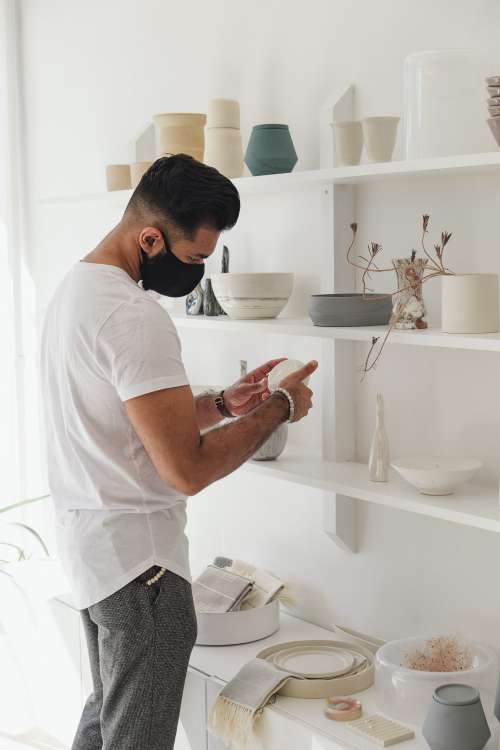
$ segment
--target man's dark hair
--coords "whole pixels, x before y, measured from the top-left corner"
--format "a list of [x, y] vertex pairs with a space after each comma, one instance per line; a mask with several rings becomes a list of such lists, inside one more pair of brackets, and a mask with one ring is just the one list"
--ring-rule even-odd
[[220, 231], [233, 227], [238, 218], [240, 210], [240, 201], [238, 191], [231, 181], [214, 168], [201, 163], [189, 156], [182, 153], [168, 157], [163, 157], [156, 160], [143, 176], [135, 190], [127, 207], [127, 211], [137, 211], [142, 214], [151, 213], [160, 219], [169, 220], [184, 234], [191, 236], [199, 225], [208, 225]]

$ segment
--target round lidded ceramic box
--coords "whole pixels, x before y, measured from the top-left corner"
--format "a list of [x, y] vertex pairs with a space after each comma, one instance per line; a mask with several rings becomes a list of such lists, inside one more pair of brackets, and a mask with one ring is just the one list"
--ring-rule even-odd
[[435, 690], [431, 704], [422, 729], [423, 735], [432, 750], [483, 750], [491, 735], [488, 723], [481, 703], [479, 691], [474, 687], [461, 684], [445, 684]]

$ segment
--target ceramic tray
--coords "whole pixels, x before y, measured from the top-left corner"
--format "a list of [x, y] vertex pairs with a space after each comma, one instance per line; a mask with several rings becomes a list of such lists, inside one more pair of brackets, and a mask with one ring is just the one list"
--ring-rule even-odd
[[300, 677], [309, 679], [334, 678], [352, 672], [356, 661], [354, 655], [350, 652], [330, 645], [320, 646], [304, 644], [297, 646], [284, 648], [267, 658], [278, 668]]
[[275, 600], [262, 607], [224, 613], [197, 613], [198, 632], [196, 645], [209, 645], [213, 646], [234, 645], [251, 642], [268, 637], [279, 629], [279, 601]]
[[[355, 657], [356, 663], [351, 672], [338, 677], [322, 679], [306, 679], [293, 677], [289, 679], [279, 692], [280, 695], [297, 698], [316, 699], [339, 695], [348, 695], [363, 691], [371, 686], [374, 680], [373, 652], [361, 645], [341, 641], [319, 640], [311, 640], [309, 641], [296, 641], [276, 644], [265, 649], [258, 653], [257, 657], [272, 661], [273, 655], [286, 649], [290, 649], [297, 646], [317, 646], [321, 647], [328, 646], [337, 648], [350, 653]], [[360, 664], [360, 656], [364, 658]]]

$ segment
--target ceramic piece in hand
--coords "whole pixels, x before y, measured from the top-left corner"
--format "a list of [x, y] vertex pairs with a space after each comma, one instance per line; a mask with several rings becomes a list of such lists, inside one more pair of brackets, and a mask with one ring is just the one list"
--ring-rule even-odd
[[397, 460], [392, 462], [392, 467], [408, 482], [417, 488], [421, 494], [440, 496], [453, 494], [454, 490], [463, 483], [470, 481], [482, 466], [482, 462], [476, 459], [439, 457], [418, 457]]
[[276, 318], [285, 306], [292, 292], [294, 275], [289, 273], [216, 273], [211, 276], [213, 289], [216, 297], [223, 310], [233, 319], [249, 319]]
[[[277, 389], [285, 378], [303, 367], [305, 364], [300, 361], [292, 359], [286, 359], [274, 367], [269, 374], [268, 379], [268, 387], [271, 392]], [[303, 382], [307, 384], [310, 378], [308, 376]]]

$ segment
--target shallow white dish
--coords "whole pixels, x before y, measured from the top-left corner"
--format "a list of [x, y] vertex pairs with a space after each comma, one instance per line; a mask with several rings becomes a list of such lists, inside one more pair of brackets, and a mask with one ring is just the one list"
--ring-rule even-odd
[[224, 613], [196, 613], [198, 630], [196, 645], [208, 645], [213, 646], [234, 645], [251, 642], [265, 638], [279, 630], [279, 601], [275, 600], [262, 607]]
[[395, 460], [391, 465], [403, 478], [418, 489], [421, 494], [441, 496], [452, 494], [458, 486], [470, 480], [482, 466], [482, 462], [474, 459], [451, 457], [417, 457]]
[[274, 654], [271, 662], [278, 668], [300, 677], [311, 679], [326, 678], [333, 678], [348, 673], [355, 664], [355, 658], [351, 653], [333, 646], [314, 646], [303, 644], [284, 649]]
[[294, 275], [289, 273], [219, 273], [211, 275], [213, 290], [219, 303], [228, 316], [234, 319], [249, 319], [276, 318], [285, 306], [292, 292]]
[[[268, 387], [271, 392], [277, 389], [284, 378], [300, 369], [304, 366], [304, 363], [298, 360], [286, 359], [274, 367], [268, 375]], [[309, 381], [309, 377], [303, 381], [306, 385]]]
[[375, 657], [375, 689], [377, 704], [382, 713], [405, 722], [420, 724], [424, 720], [436, 688], [444, 684], [457, 683], [470, 685], [479, 689], [487, 718], [492, 718], [498, 671], [498, 659], [496, 653], [490, 647], [474, 642], [468, 642], [472, 655], [472, 669], [453, 672], [432, 672], [420, 671], [401, 666], [408, 653], [423, 647], [427, 639], [420, 637], [413, 637], [389, 642], [380, 648]]

